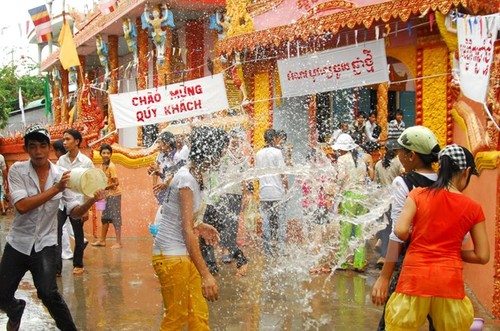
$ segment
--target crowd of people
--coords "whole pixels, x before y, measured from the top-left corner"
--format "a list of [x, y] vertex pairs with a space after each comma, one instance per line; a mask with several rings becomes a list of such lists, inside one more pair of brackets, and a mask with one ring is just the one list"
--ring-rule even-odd
[[[490, 259], [484, 219], [480, 205], [461, 193], [468, 186], [471, 175], [478, 175], [472, 154], [463, 146], [451, 145], [441, 149], [433, 132], [422, 125], [405, 128], [401, 112], [396, 112], [395, 120], [389, 122], [387, 142], [380, 142], [380, 128], [376, 123], [376, 114], [371, 113], [367, 122], [361, 114], [351, 126], [343, 123], [329, 141], [335, 157], [326, 158], [318, 145], [308, 153], [307, 162], [315, 170], [328, 165], [335, 169], [331, 176], [324, 172], [312, 180], [298, 175], [304, 215], [314, 215], [304, 224], [317, 253], [323, 242], [335, 238], [332, 254], [327, 254], [310, 272], [320, 273], [351, 268], [362, 273], [367, 265], [363, 223], [351, 221], [367, 214], [370, 208], [365, 203], [371, 184], [390, 188], [392, 196], [390, 209], [386, 211], [387, 227], [377, 233], [381, 272], [373, 287], [372, 300], [375, 305], [385, 305], [378, 330], [418, 329], [429, 317], [431, 330], [468, 330], [473, 318], [472, 307], [463, 290], [462, 262], [485, 264]], [[244, 277], [251, 261], [237, 240], [242, 216], [252, 197], [257, 197], [262, 233], [262, 253], [269, 258], [287, 255], [287, 196], [290, 190], [287, 169], [293, 166], [291, 146], [287, 145], [284, 131], [269, 129], [264, 132], [265, 146], [253, 155], [242, 147], [246, 139], [246, 132], [238, 127], [227, 132], [220, 128], [202, 126], [193, 128], [189, 135], [175, 135], [167, 129], [159, 133], [157, 159], [147, 170], [153, 178], [152, 189], [158, 204], [153, 235], [152, 265], [160, 284], [164, 310], [162, 331], [185, 325], [191, 330], [209, 330], [208, 301], [217, 301], [219, 292], [217, 256], [223, 264], [236, 262], [236, 277]], [[94, 197], [83, 197], [68, 189], [71, 169], [94, 167], [92, 161], [80, 152], [81, 133], [71, 128], [63, 133], [63, 149], [55, 166], [49, 159], [50, 137], [46, 129], [35, 124], [26, 130], [23, 141], [30, 160], [15, 163], [8, 172], [8, 185], [16, 212], [0, 264], [0, 308], [8, 314], [8, 330], [18, 330], [26, 302], [13, 296], [26, 270], [32, 273], [39, 296], [61, 330], [76, 330], [69, 310], [57, 289], [56, 276], [60, 275], [64, 224], [69, 218], [74, 235], [73, 275], [84, 273], [83, 254], [85, 247], [83, 227], [88, 209], [98, 200], [106, 199], [106, 207], [102, 214], [102, 234], [93, 246], [105, 246], [109, 223], [114, 225], [116, 237], [114, 248], [121, 248], [121, 191], [110, 145], [104, 144], [99, 149], [108, 183], [105, 189], [96, 191]], [[462, 242], [469, 235], [475, 247], [471, 250], [461, 250]], [[371, 154], [383, 147], [385, 154], [375, 163]], [[450, 318], [447, 308], [459, 312], [460, 318]], [[435, 173], [433, 165], [439, 161], [439, 172]], [[337, 227], [328, 226], [337, 221]]]

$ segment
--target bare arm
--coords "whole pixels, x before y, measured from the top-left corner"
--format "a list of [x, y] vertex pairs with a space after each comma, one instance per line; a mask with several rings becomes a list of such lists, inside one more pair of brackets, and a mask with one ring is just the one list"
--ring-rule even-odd
[[400, 253], [402, 249], [402, 244], [393, 240], [389, 240], [388, 249], [386, 255], [386, 259], [380, 274], [373, 287], [372, 292], [372, 302], [376, 305], [383, 305], [387, 300], [389, 287], [391, 278], [396, 266]]
[[394, 232], [399, 239], [405, 241], [409, 239], [410, 235], [410, 227], [417, 209], [415, 202], [411, 198], [407, 198], [405, 204], [397, 222], [394, 228]]
[[193, 231], [194, 218], [193, 205], [194, 198], [192, 189], [187, 188], [179, 188], [180, 201], [180, 205], [183, 237], [189, 254], [202, 279], [202, 291], [205, 298], [210, 301], [214, 301], [218, 299], [218, 285], [216, 280], [211, 274], [204, 261], [200, 250], [198, 238]]
[[462, 250], [461, 253], [462, 259], [464, 262], [480, 264], [486, 264], [489, 260], [490, 256], [488, 239], [486, 231], [486, 226], [484, 221], [474, 225], [470, 232], [471, 236], [474, 246], [474, 250]]
[[33, 210], [37, 208], [45, 203], [51, 199], [59, 193], [65, 190], [66, 186], [69, 181], [70, 175], [70, 171], [66, 171], [61, 178], [61, 180], [50, 188], [36, 195], [24, 198], [16, 202], [15, 205], [16, 210], [21, 214], [24, 214]]
[[111, 190], [117, 187], [118, 187], [119, 183], [119, 181], [117, 177], [113, 177], [110, 184], [106, 186], [105, 190]]
[[73, 208], [70, 213], [70, 216], [75, 219], [82, 219], [82, 221], [85, 214], [97, 200], [100, 200], [105, 199], [105, 191], [103, 190], [100, 190], [96, 191], [93, 197], [89, 199], [86, 200], [84, 204], [78, 206]]

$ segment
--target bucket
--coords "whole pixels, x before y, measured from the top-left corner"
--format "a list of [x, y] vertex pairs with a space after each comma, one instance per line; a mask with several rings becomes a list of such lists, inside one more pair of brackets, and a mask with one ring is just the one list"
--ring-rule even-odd
[[75, 168], [71, 170], [69, 184], [69, 188], [74, 191], [83, 194], [88, 197], [92, 197], [97, 190], [101, 189], [105, 189], [107, 185], [107, 178], [105, 174], [101, 169], [95, 168]]
[[99, 200], [95, 202], [96, 210], [103, 211], [106, 209], [106, 200], [104, 199], [100, 200]]
[[484, 320], [481, 318], [474, 318], [474, 320], [471, 326], [470, 331], [479, 331], [483, 330], [483, 328]]

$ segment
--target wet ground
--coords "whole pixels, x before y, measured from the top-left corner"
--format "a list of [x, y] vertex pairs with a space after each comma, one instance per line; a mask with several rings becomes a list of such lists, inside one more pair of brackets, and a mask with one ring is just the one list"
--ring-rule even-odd
[[[251, 260], [247, 275], [240, 278], [235, 276], [236, 264], [220, 264], [221, 269], [218, 278], [220, 288], [219, 301], [209, 304], [211, 329], [224, 331], [252, 330], [375, 330], [382, 312], [381, 308], [373, 305], [370, 299], [371, 288], [379, 272], [374, 265], [377, 257], [370, 253], [370, 266], [364, 274], [351, 271], [337, 271], [330, 275], [311, 276], [308, 271], [310, 262], [298, 247], [287, 256], [269, 260], [262, 257], [258, 249], [248, 246], [244, 249]], [[86, 271], [82, 276], [72, 276], [72, 260], [64, 260], [63, 275], [57, 280], [60, 290], [69, 306], [79, 330], [158, 330], [162, 317], [162, 302], [159, 286], [151, 265], [152, 238], [124, 239], [124, 247], [118, 250], [110, 248], [114, 240], [109, 238], [107, 247], [87, 247], [84, 260]], [[22, 281], [16, 295], [28, 302], [21, 325], [21, 330], [56, 330], [55, 324], [37, 297], [29, 272]], [[500, 330], [500, 321], [491, 318], [472, 296], [477, 317], [485, 318], [484, 331]], [[0, 243], [3, 250], [5, 238], [12, 216], [2, 216], [0, 220]], [[7, 323], [6, 314], [0, 313], [0, 329]], [[367, 252], [373, 251], [373, 243], [368, 241]], [[90, 242], [95, 239], [86, 234]]]

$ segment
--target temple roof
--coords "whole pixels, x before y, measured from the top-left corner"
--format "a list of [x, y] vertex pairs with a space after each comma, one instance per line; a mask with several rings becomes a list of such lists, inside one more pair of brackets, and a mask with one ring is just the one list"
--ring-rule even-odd
[[395, 0], [334, 13], [330, 15], [304, 20], [300, 20], [293, 24], [281, 26], [227, 38], [220, 41], [218, 51], [222, 54], [234, 51], [253, 50], [257, 47], [274, 47], [286, 42], [301, 39], [305, 41], [312, 37], [327, 33], [336, 34], [343, 28], [352, 29], [359, 25], [369, 30], [377, 21], [388, 22], [393, 19], [399, 19], [405, 23], [413, 15], [421, 15], [431, 11], [439, 11], [444, 14], [448, 13], [450, 9], [460, 6], [468, 8], [475, 12], [482, 10], [489, 12], [496, 12], [495, 5], [499, 1], [463, 0]]

